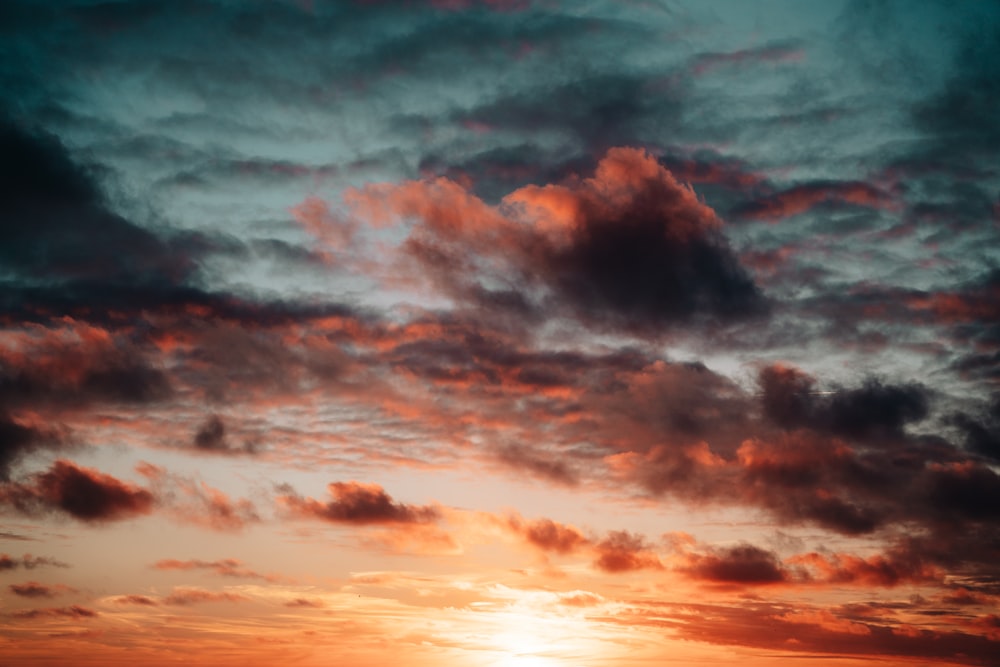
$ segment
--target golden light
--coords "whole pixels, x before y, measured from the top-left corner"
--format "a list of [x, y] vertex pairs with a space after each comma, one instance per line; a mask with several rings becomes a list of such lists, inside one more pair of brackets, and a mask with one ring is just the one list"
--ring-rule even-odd
[[490, 645], [500, 656], [488, 665], [492, 667], [566, 667], [570, 664], [560, 657], [578, 655], [586, 642], [582, 638], [588, 637], [584, 627], [585, 621], [575, 617], [559, 616], [521, 610], [495, 613], [494, 620], [499, 626], [490, 639]]
[[501, 658], [499, 661], [492, 663], [492, 667], [564, 667], [564, 663], [550, 658], [538, 656], [526, 655], [514, 655]]

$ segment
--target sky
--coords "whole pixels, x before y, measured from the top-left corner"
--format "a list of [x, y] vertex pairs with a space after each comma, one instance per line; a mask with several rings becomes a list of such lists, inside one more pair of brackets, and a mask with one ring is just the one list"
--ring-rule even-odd
[[998, 665], [1000, 628], [1000, 2], [760, 0], [5, 0], [0, 6], [0, 665], [298, 665], [512, 667], [723, 665], [813, 667]]

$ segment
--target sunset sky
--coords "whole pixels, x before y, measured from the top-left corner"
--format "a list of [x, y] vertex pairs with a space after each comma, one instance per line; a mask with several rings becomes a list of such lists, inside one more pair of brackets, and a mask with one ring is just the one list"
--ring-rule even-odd
[[0, 17], [0, 665], [467, 667], [1000, 665], [1000, 2], [877, 0], [2, 0]]

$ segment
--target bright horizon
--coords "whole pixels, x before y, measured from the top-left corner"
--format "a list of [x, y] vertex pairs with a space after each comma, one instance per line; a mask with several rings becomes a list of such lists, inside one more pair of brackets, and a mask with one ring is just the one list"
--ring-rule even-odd
[[0, 6], [0, 620], [0, 665], [292, 665], [526, 667], [721, 665], [815, 667], [995, 665], [1000, 648], [1000, 106], [1000, 12], [996, 3], [476, 0], [112, 0], [7, 1]]

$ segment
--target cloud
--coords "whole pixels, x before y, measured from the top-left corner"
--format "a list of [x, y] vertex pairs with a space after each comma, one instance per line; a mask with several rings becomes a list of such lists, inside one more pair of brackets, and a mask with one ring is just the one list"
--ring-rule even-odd
[[737, 217], [759, 220], [777, 221], [785, 218], [804, 213], [820, 205], [839, 207], [847, 205], [879, 209], [889, 209], [897, 205], [893, 195], [874, 185], [859, 181], [816, 181], [795, 186], [742, 204], [733, 212]]
[[712, 582], [730, 584], [753, 585], [782, 583], [787, 581], [788, 575], [776, 554], [749, 544], [742, 544], [715, 550], [707, 554], [692, 554], [688, 565], [682, 570], [695, 578]]
[[69, 565], [53, 558], [41, 557], [36, 557], [29, 554], [25, 554], [19, 559], [4, 553], [0, 555], [0, 571], [12, 570], [20, 568], [29, 569], [34, 569], [37, 567], [69, 567]]
[[194, 448], [198, 451], [214, 453], [233, 454], [256, 453], [255, 448], [251, 442], [246, 442], [241, 446], [234, 446], [227, 437], [227, 429], [224, 421], [217, 415], [211, 415], [200, 425], [193, 439]]
[[0, 290], [0, 308], [5, 312], [27, 309], [30, 301], [46, 310], [58, 308], [66, 315], [75, 307], [91, 308], [98, 304], [110, 307], [116, 300], [114, 295], [125, 290], [155, 294], [165, 287], [180, 284], [192, 276], [196, 266], [184, 250], [193, 250], [201, 242], [198, 236], [179, 237], [169, 242], [110, 211], [90, 174], [71, 159], [67, 150], [57, 138], [42, 131], [27, 130], [0, 118], [0, 202], [0, 228], [5, 240], [0, 256], [11, 277]]
[[515, 516], [509, 518], [509, 527], [522, 536], [525, 541], [544, 551], [565, 554], [571, 553], [590, 543], [589, 539], [575, 527], [559, 523], [549, 519], [542, 519], [526, 522]]
[[1000, 643], [978, 634], [942, 629], [928, 629], [895, 619], [854, 621], [840, 609], [828, 610], [804, 604], [793, 605], [757, 600], [749, 600], [728, 605], [693, 602], [671, 603], [620, 615], [614, 620], [631, 627], [648, 627], [674, 631], [683, 639], [723, 646], [744, 646], [765, 650], [839, 656], [890, 656], [945, 660], [959, 664], [986, 665], [991, 663]]
[[587, 608], [599, 605], [606, 601], [604, 597], [598, 594], [585, 591], [575, 591], [564, 593], [559, 596], [559, 604], [571, 607], [582, 608]]
[[222, 420], [218, 416], [214, 415], [206, 420], [199, 428], [194, 439], [194, 444], [198, 449], [209, 450], [227, 450], [228, 446], [225, 441], [225, 426]]
[[52, 598], [64, 593], [75, 592], [74, 588], [63, 585], [47, 585], [32, 581], [21, 584], [12, 584], [8, 586], [9, 590], [16, 595], [29, 598]]
[[414, 506], [395, 502], [379, 485], [352, 481], [330, 483], [327, 488], [333, 499], [325, 503], [310, 498], [306, 498], [290, 493], [279, 496], [279, 501], [293, 516], [319, 519], [335, 523], [362, 525], [397, 524], [421, 524], [436, 522], [441, 517], [439, 509], [433, 506]]
[[116, 604], [146, 606], [157, 606], [159, 603], [155, 600], [146, 596], [138, 595], [127, 595], [114, 598], [113, 600]]
[[162, 603], [167, 605], [186, 606], [197, 604], [220, 602], [246, 602], [249, 598], [235, 593], [215, 591], [211, 591], [197, 588], [175, 588], [171, 593], [162, 599]]
[[986, 606], [993, 604], [994, 600], [992, 596], [980, 594], [969, 590], [965, 588], [959, 587], [939, 598], [943, 604], [962, 606], [962, 607], [975, 605]]
[[678, 180], [685, 183], [718, 185], [732, 190], [741, 191], [756, 188], [765, 182], [764, 176], [752, 170], [749, 165], [740, 160], [709, 151], [700, 151], [695, 154], [678, 156], [671, 154], [664, 155], [659, 160]]
[[516, 445], [509, 445], [500, 448], [497, 453], [497, 460], [518, 470], [530, 472], [541, 478], [568, 486], [575, 486], [578, 482], [578, 475], [567, 462], [551, 458], [534, 451], [530, 448]]
[[836, 585], [851, 584], [863, 586], [878, 586], [891, 587], [908, 583], [927, 583], [941, 580], [941, 572], [915, 555], [896, 550], [886, 555], [876, 555], [865, 558], [850, 554], [836, 553], [823, 554], [814, 552], [796, 555], [788, 559], [789, 564], [808, 567], [817, 581]]
[[10, 540], [25, 541], [35, 541], [38, 539], [31, 537], [15, 533], [0, 531], [0, 539]]
[[264, 575], [244, 567], [243, 563], [237, 559], [225, 559], [213, 561], [206, 561], [195, 559], [184, 561], [173, 559], [163, 559], [155, 563], [152, 567], [158, 570], [179, 570], [183, 571], [198, 570], [207, 570], [219, 576], [242, 578], [259, 579], [276, 582], [277, 578], [271, 575]]
[[[726, 320], [764, 312], [765, 301], [728, 246], [715, 213], [643, 150], [615, 147], [602, 158], [592, 178], [570, 180], [567, 185], [525, 186], [507, 195], [500, 207], [492, 207], [447, 179], [368, 186], [344, 195], [357, 216], [379, 226], [397, 218], [418, 220], [401, 249], [442, 291], [485, 308], [503, 295], [504, 303], [533, 304], [531, 310], [550, 308], [572, 314], [590, 325], [648, 331], [706, 316]], [[541, 287], [546, 294], [539, 303], [530, 296]]]
[[326, 605], [320, 600], [315, 600], [304, 598], [295, 598], [284, 603], [284, 607], [295, 608], [322, 608]]
[[98, 523], [127, 519], [151, 513], [156, 500], [149, 491], [89, 468], [82, 468], [69, 461], [57, 460], [47, 472], [35, 474], [29, 483], [10, 483], [0, 489], [0, 499], [19, 511], [31, 514], [42, 512], [61, 512], [83, 522]]
[[1000, 45], [994, 16], [986, 8], [986, 15], [978, 18], [985, 22], [979, 24], [971, 22], [958, 28], [958, 46], [953, 51], [954, 57], [943, 85], [916, 103], [912, 109], [912, 119], [916, 128], [924, 133], [933, 148], [941, 149], [943, 160], [949, 160], [948, 151], [952, 154], [952, 160], [959, 157], [987, 159], [1000, 144], [1000, 122], [991, 111], [1000, 101], [1000, 93], [992, 73], [1000, 53]]
[[86, 322], [64, 317], [46, 327], [27, 325], [11, 330], [5, 345], [0, 350], [0, 402], [11, 407], [75, 407], [98, 403], [127, 404], [149, 404], [165, 400], [173, 394], [169, 377], [151, 358], [154, 351], [110, 327], [94, 326]]
[[17, 611], [4, 614], [9, 618], [23, 620], [27, 620], [49, 618], [68, 618], [76, 620], [95, 618], [99, 616], [99, 612], [77, 605], [59, 608], [41, 608]]
[[926, 388], [916, 383], [898, 385], [886, 384], [874, 378], [867, 379], [860, 387], [851, 389], [838, 388], [821, 392], [816, 389], [814, 379], [796, 368], [776, 363], [760, 370], [758, 380], [763, 393], [762, 400], [765, 415], [776, 424], [785, 428], [808, 428], [850, 438], [873, 440], [884, 438], [899, 440], [902, 436], [905, 425], [923, 420], [929, 413], [929, 396]]
[[995, 461], [1000, 461], [1000, 397], [996, 397], [989, 406], [978, 414], [971, 414], [964, 412], [958, 412], [949, 416], [949, 422], [959, 429], [964, 438], [964, 444], [969, 451]]
[[61, 433], [30, 423], [24, 423], [0, 411], [0, 482], [9, 481], [12, 467], [24, 458], [39, 450], [60, 448], [66, 445], [66, 440]]
[[691, 69], [694, 74], [701, 75], [727, 67], [741, 67], [749, 65], [767, 64], [790, 63], [802, 61], [805, 57], [805, 51], [799, 44], [778, 44], [729, 52], [715, 53], [705, 53], [696, 57], [691, 64]]
[[222, 491], [209, 485], [205, 482], [170, 473], [166, 469], [142, 461], [136, 468], [139, 473], [150, 480], [150, 485], [160, 505], [179, 521], [222, 532], [237, 532], [261, 520], [254, 503], [244, 498], [234, 499]]
[[663, 565], [641, 536], [624, 531], [611, 531], [606, 538], [595, 544], [594, 548], [596, 557], [593, 563], [597, 568], [607, 573], [619, 573], [647, 569], [663, 569]]

